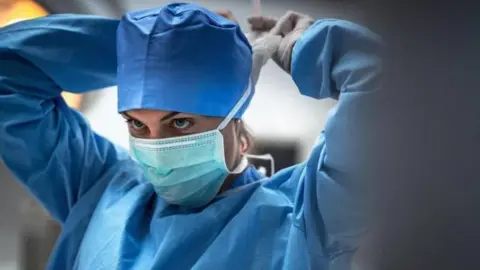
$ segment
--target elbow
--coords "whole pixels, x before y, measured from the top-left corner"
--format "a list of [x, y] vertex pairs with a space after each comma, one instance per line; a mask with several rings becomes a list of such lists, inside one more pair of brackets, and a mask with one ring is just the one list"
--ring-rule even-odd
[[295, 45], [292, 57], [292, 76], [302, 95], [318, 99], [329, 98], [338, 99], [339, 95], [346, 89], [357, 84], [365, 85], [361, 81], [371, 76], [377, 76], [380, 65], [379, 57], [382, 42], [378, 36], [366, 28], [347, 21], [332, 19], [327, 19], [318, 21], [308, 29]]

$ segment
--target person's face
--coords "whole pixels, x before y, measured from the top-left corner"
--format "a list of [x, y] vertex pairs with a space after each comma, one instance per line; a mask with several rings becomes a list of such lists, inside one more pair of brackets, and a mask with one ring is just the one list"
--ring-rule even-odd
[[[208, 117], [182, 113], [154, 110], [132, 110], [121, 114], [126, 120], [130, 135], [136, 138], [147, 139], [158, 139], [169, 138], [188, 135], [210, 131], [216, 129], [224, 118], [212, 117]], [[238, 126], [234, 119], [221, 131], [224, 139], [225, 160], [228, 168], [231, 170], [240, 162], [242, 152], [244, 152], [245, 148], [244, 144], [240, 138], [239, 133]]]

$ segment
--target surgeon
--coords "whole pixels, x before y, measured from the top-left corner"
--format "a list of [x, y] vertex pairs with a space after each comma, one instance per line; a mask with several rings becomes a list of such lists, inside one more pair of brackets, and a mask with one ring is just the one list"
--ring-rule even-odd
[[[248, 21], [257, 39], [249, 41], [235, 22], [195, 4], [174, 3], [163, 7], [127, 13], [121, 20], [79, 15], [58, 15], [17, 23], [0, 30], [0, 157], [19, 180], [62, 225], [63, 229], [50, 260], [48, 269], [170, 269], [174, 270], [247, 269], [348, 269], [364, 229], [354, 190], [356, 161], [359, 143], [355, 138], [364, 128], [360, 113], [368, 98], [378, 90], [378, 79], [380, 38], [367, 29], [347, 21], [332, 19], [315, 20], [291, 11], [279, 20], [255, 16]], [[254, 95], [260, 65], [271, 57], [292, 76], [301, 94], [316, 99], [334, 97], [339, 101], [306, 161], [267, 177], [248, 164], [248, 154], [252, 139], [241, 118]], [[84, 117], [67, 106], [60, 95], [61, 88], [82, 93], [118, 84], [118, 111], [125, 117], [130, 133], [130, 151], [124, 150], [92, 131]], [[276, 106], [273, 96], [271, 103], [264, 106]]]

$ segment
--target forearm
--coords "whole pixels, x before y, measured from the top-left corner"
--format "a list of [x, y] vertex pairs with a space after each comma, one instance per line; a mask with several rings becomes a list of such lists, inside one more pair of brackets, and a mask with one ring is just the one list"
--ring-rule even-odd
[[115, 85], [116, 79], [116, 29], [118, 21], [99, 17], [78, 15], [56, 15], [22, 22], [0, 29], [0, 72], [2, 76], [1, 85], [3, 91], [10, 91], [47, 99], [59, 96], [62, 89], [68, 89], [72, 92], [79, 93], [94, 89]]
[[326, 19], [318, 21], [308, 29], [296, 43], [292, 57], [292, 76], [302, 94], [311, 97], [319, 99], [331, 97], [336, 99], [341, 93], [352, 92], [366, 92], [373, 91], [378, 88], [379, 74], [381, 66], [380, 56], [382, 45], [380, 37], [363, 27], [347, 21], [332, 19]]

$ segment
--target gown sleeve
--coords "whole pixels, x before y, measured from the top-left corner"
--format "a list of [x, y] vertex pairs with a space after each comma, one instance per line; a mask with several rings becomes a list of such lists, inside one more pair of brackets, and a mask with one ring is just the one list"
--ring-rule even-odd
[[80, 199], [94, 187], [100, 185], [107, 186], [104, 180], [121, 160], [126, 159], [128, 155], [104, 138], [94, 133], [82, 115], [69, 107], [61, 97], [61, 89], [67, 89], [75, 94], [116, 85], [116, 36], [117, 20], [81, 15], [54, 15], [52, 16], [17, 23], [0, 29], [0, 157], [13, 174], [41, 203], [58, 221], [64, 222], [70, 211]]
[[375, 34], [366, 28], [347, 21], [332, 19], [318, 21], [308, 29], [294, 47], [292, 58], [292, 76], [301, 94], [317, 99], [333, 98], [339, 101], [330, 113], [323, 132], [319, 137], [305, 165], [304, 180], [298, 201], [301, 207], [297, 206], [303, 217], [301, 226], [309, 236], [309, 241], [321, 243], [317, 250], [322, 250], [322, 255], [329, 258], [331, 269], [349, 269], [347, 256], [351, 256], [358, 246], [364, 228], [363, 224], [365, 216], [361, 210], [357, 189], [362, 183], [361, 164], [368, 156], [368, 146], [363, 142], [369, 131], [368, 123], [372, 120], [369, 115], [369, 108], [375, 105], [376, 93], [380, 89], [379, 74], [381, 67], [380, 54], [382, 47], [382, 40]]

